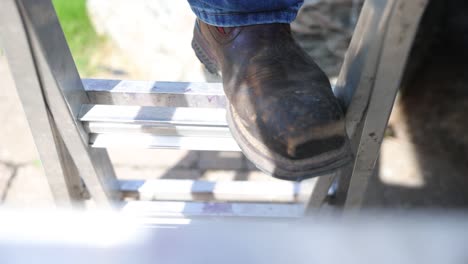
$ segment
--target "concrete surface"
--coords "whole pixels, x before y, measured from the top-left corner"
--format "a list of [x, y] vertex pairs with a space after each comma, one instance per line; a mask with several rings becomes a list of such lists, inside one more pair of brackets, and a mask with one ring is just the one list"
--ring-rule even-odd
[[0, 121], [2, 125], [0, 133], [0, 202], [8, 206], [17, 207], [37, 207], [52, 206], [53, 202], [46, 178], [42, 169], [28, 125], [18, 97], [4, 56], [0, 55]]

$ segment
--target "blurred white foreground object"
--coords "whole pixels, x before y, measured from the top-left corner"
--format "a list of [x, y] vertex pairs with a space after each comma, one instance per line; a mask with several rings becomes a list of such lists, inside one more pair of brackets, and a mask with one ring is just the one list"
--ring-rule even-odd
[[367, 263], [412, 264], [467, 263], [468, 257], [468, 223], [466, 215], [452, 215], [448, 213], [430, 212], [415, 214], [396, 214], [390, 215], [364, 214], [358, 218], [351, 217], [337, 218], [316, 217], [297, 220], [245, 219], [221, 221], [217, 218], [189, 219], [177, 218], [140, 218], [122, 214], [99, 212], [78, 213], [74, 212], [41, 212], [30, 213], [20, 212], [0, 212], [0, 263], [13, 263], [17, 264], [36, 263], [59, 264], [64, 263], [77, 264], [87, 263], [138, 264], [151, 263], [167, 264], [185, 263], [198, 264], [215, 263], [234, 264], [335, 263], [360, 264]]

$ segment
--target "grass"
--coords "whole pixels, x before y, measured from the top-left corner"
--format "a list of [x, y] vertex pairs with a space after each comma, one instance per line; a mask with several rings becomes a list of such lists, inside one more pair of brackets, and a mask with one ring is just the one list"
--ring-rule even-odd
[[81, 75], [91, 75], [95, 70], [91, 62], [91, 58], [98, 48], [104, 41], [103, 37], [98, 36], [91, 23], [86, 10], [86, 0], [54, 0], [52, 1], [72, 54], [78, 69]]

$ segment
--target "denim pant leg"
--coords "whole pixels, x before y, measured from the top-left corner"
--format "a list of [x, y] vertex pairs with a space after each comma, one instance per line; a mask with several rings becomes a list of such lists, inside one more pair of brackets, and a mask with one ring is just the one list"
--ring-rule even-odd
[[303, 0], [188, 0], [189, 3], [193, 11], [199, 19], [208, 24], [227, 27], [234, 26], [241, 26], [258, 24], [279, 23], [291, 23], [295, 18], [299, 9], [303, 5]]

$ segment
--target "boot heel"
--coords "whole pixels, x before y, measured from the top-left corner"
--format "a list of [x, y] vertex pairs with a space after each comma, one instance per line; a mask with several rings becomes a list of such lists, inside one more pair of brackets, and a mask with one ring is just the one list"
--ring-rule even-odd
[[191, 45], [197, 57], [200, 61], [211, 74], [213, 74], [220, 75], [218, 66], [217, 66], [215, 62], [209, 54], [204, 50], [203, 46], [205, 46], [200, 39], [199, 34], [202, 34], [201, 33], [197, 27], [195, 24], [194, 35]]

